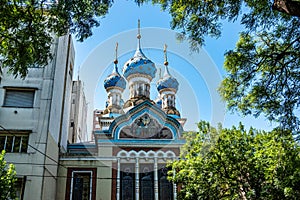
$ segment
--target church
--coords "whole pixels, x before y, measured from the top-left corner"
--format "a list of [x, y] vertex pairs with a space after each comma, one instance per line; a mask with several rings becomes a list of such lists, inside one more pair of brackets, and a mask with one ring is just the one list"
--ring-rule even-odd
[[[110, 61], [114, 67], [102, 84], [106, 92], [102, 95], [107, 97], [106, 104], [103, 109], [94, 111], [92, 141], [86, 142], [87, 134], [86, 120], [87, 109], [83, 87], [84, 83], [73, 78], [75, 52], [71, 35], [62, 36], [54, 39], [51, 51], [53, 58], [46, 67], [29, 68], [25, 79], [12, 76], [4, 69], [0, 87], [0, 150], [6, 150], [5, 160], [15, 165], [17, 180], [16, 187], [18, 199], [42, 200], [111, 200], [175, 200], [179, 189], [177, 185], [168, 181], [168, 163], [179, 158], [180, 150], [185, 141], [182, 137], [183, 129], [186, 119], [182, 117], [176, 106], [176, 93], [180, 89], [178, 80], [170, 73], [166, 46], [161, 53], [164, 63], [164, 75], [158, 75], [158, 67], [143, 52], [141, 44], [141, 35], [139, 26], [137, 37], [137, 49], [126, 63], [118, 63], [118, 45], [116, 45], [115, 60]], [[150, 91], [155, 93], [159, 98], [151, 99]], [[124, 92], [129, 93], [128, 97], [124, 98]], [[158, 82], [154, 82], [156, 76], [158, 76]]]
[[[94, 142], [69, 144], [67, 152], [62, 154], [59, 160], [56, 199], [75, 199], [90, 200], [99, 199], [106, 200], [110, 199], [117, 200], [172, 200], [176, 199], [178, 189], [177, 185], [168, 181], [168, 173], [167, 163], [179, 157], [180, 148], [185, 142], [182, 138], [183, 127], [186, 120], [176, 108], [176, 94], [179, 88], [179, 84], [169, 71], [166, 44], [164, 50], [164, 74], [155, 85], [160, 98], [154, 100], [150, 99], [150, 84], [157, 73], [156, 65], [142, 52], [140, 27], [138, 28], [137, 41], [137, 48], [132, 58], [123, 64], [123, 69], [119, 67], [117, 51], [118, 43], [116, 48], [113, 72], [104, 80], [104, 87], [107, 93], [107, 99], [105, 109], [94, 111], [94, 121], [98, 126], [93, 132]], [[123, 99], [122, 95], [125, 90], [129, 90], [129, 99]]]

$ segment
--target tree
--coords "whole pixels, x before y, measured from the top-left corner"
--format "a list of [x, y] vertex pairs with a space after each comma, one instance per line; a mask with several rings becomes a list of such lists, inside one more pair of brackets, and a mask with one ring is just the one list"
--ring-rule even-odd
[[252, 128], [247, 132], [241, 123], [238, 127], [228, 129], [211, 127], [208, 122], [199, 122], [199, 133], [193, 139], [190, 136], [183, 148], [180, 159], [171, 163], [170, 179], [180, 186], [179, 199], [240, 199], [297, 199], [300, 195], [300, 156], [300, 150], [290, 134], [282, 130], [277, 129], [270, 132], [259, 131]]
[[0, 189], [1, 193], [0, 194], [0, 198], [1, 200], [10, 199], [15, 199], [16, 197], [15, 188], [16, 176], [16, 172], [13, 164], [9, 164], [8, 166], [5, 160], [4, 161], [5, 151], [3, 150], [0, 155]]
[[172, 17], [171, 27], [175, 29], [181, 30], [183, 35], [187, 37], [191, 42], [192, 47], [197, 49], [199, 46], [204, 44], [206, 36], [217, 37], [221, 35], [222, 22], [225, 20], [234, 22], [239, 21], [244, 27], [244, 31], [240, 33], [240, 39], [237, 41], [235, 50], [230, 50], [225, 53], [225, 61], [224, 65], [225, 69], [228, 73], [221, 84], [220, 93], [223, 98], [228, 104], [229, 110], [238, 111], [246, 115], [251, 114], [257, 117], [263, 113], [267, 119], [277, 122], [281, 128], [293, 130], [293, 134], [298, 134], [300, 129], [300, 124], [298, 115], [299, 111], [300, 100], [299, 96], [300, 92], [299, 76], [300, 56], [300, 0], [230, 0], [226, 1], [220, 0], [209, 0], [197, 1], [183, 0], [179, 1], [157, 0], [156, 3], [162, 4], [162, 8], [169, 11]]
[[299, 136], [299, 114], [298, 116], [300, 101], [300, 86], [299, 82], [300, 78], [300, 25], [300, 20], [296, 20], [290, 23], [290, 30], [286, 30], [282, 25], [278, 25], [273, 31], [264, 31], [254, 36], [246, 33], [242, 33], [235, 49], [227, 52], [226, 54], [224, 66], [228, 73], [222, 82], [220, 89], [221, 94], [228, 104], [229, 109], [241, 111], [244, 115], [251, 114], [258, 117], [262, 112], [271, 121], [279, 122], [279, 125], [283, 128], [291, 130]]
[[112, 0], [61, 0], [57, 1], [49, 0], [0, 0], [0, 73], [3, 68], [8, 68], [10, 73], [16, 76], [20, 75], [23, 79], [27, 74], [29, 67], [38, 67], [47, 65], [52, 56], [51, 51], [51, 47], [54, 35], [61, 36], [70, 33], [74, 34], [80, 42], [92, 35], [92, 28], [100, 25], [98, 17], [104, 16], [107, 12], [112, 3]]

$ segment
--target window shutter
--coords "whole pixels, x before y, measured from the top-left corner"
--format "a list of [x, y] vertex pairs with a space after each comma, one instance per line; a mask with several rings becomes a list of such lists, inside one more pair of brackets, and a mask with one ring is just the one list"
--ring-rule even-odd
[[34, 90], [13, 90], [7, 89], [6, 92], [4, 102], [4, 106], [9, 107], [16, 107], [31, 108], [33, 107], [34, 97]]

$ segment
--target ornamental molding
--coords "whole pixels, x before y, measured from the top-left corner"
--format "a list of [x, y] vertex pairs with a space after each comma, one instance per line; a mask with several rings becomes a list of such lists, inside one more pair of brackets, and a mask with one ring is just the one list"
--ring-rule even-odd
[[132, 81], [130, 80], [136, 78], [141, 78], [141, 77], [145, 78], [149, 80], [150, 83], [152, 79], [153, 78], [149, 75], [148, 75], [140, 73], [134, 73], [136, 74], [132, 74], [130, 75], [126, 78], [128, 82]]
[[146, 113], [150, 116], [155, 119], [161, 124], [166, 127], [170, 129], [173, 135], [173, 139], [177, 139], [181, 137], [181, 132], [182, 134], [183, 129], [180, 123], [174, 118], [166, 114], [159, 108], [148, 100], [145, 100], [128, 111], [124, 114], [116, 118], [112, 123], [109, 128], [109, 132], [112, 134], [114, 139], [119, 139], [119, 135], [123, 127], [127, 126], [131, 124], [137, 119], [142, 116]]
[[122, 150], [117, 154], [117, 158], [122, 158], [127, 160], [139, 158], [140, 159], [145, 159], [145, 160], [158, 158], [159, 159], [163, 159], [165, 160], [172, 159], [172, 160], [177, 158], [176, 154], [173, 151], [169, 150], [165, 152], [161, 150], [157, 151], [152, 151], [152, 150], [145, 152], [144, 150], [138, 151], [133, 150], [129, 151]]

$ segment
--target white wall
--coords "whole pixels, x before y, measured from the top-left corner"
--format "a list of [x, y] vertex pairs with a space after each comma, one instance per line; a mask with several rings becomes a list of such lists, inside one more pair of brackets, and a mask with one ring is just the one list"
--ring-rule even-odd
[[[48, 65], [42, 68], [32, 68], [28, 70], [28, 75], [25, 79], [15, 78], [7, 74], [6, 68], [3, 71], [3, 77], [0, 86], [0, 125], [9, 130], [31, 130], [32, 132], [29, 137], [29, 145], [27, 153], [6, 153], [6, 161], [16, 164], [17, 176], [27, 175], [27, 179], [25, 189], [24, 199], [38, 200], [41, 199], [51, 199], [56, 193], [55, 178], [57, 171], [55, 164], [58, 160], [58, 142], [61, 138], [62, 151], [66, 150], [69, 123], [70, 99], [71, 94], [72, 72], [70, 66], [74, 64], [74, 48], [71, 40], [69, 40], [69, 36], [65, 36], [54, 40], [52, 47], [53, 58]], [[11, 87], [24, 87], [36, 89], [33, 108], [19, 108], [3, 107], [4, 95], [6, 86]], [[56, 161], [52, 161], [44, 155], [49, 156]]]

